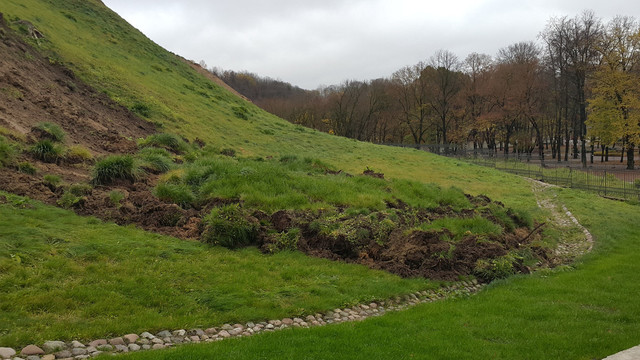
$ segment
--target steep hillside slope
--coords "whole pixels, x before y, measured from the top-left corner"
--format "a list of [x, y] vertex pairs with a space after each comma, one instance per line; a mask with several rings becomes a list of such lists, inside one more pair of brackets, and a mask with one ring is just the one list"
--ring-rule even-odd
[[[19, 18], [31, 21], [46, 37], [32, 43], [73, 70], [78, 78], [84, 80], [113, 99], [159, 126], [161, 131], [174, 132], [192, 139], [199, 138], [219, 148], [232, 148], [242, 155], [274, 156], [292, 154], [313, 156], [346, 171], [359, 174], [367, 167], [384, 172], [388, 177], [411, 179], [442, 184], [456, 184], [472, 194], [484, 193], [511, 206], [526, 203], [526, 208], [535, 209], [535, 203], [531, 194], [520, 194], [492, 185], [501, 178], [491, 172], [442, 159], [424, 152], [384, 147], [337, 137], [296, 126], [276, 117], [237, 97], [198, 73], [178, 57], [159, 47], [97, 0], [48, 1], [40, 0], [4, 0], [2, 10], [13, 27], [20, 28], [15, 22]], [[515, 177], [510, 180], [526, 186]]]
[[69, 136], [65, 141], [66, 145], [81, 145], [88, 148], [96, 155], [130, 150], [132, 139], [146, 136], [155, 131], [154, 126], [148, 122], [141, 119], [103, 94], [96, 91], [75, 78], [74, 74], [51, 58], [45, 58], [0, 23], [3, 34], [0, 41], [0, 126], [12, 132], [28, 137], [38, 123], [51, 122], [58, 124]]

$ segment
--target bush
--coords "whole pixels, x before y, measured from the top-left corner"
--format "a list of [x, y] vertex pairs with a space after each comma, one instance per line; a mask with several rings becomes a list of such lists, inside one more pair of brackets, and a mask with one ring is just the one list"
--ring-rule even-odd
[[47, 139], [57, 142], [62, 142], [66, 135], [64, 131], [61, 127], [55, 124], [48, 122], [43, 122], [36, 124], [35, 129], [39, 130], [42, 136]]
[[259, 224], [257, 220], [247, 216], [237, 204], [231, 204], [212, 209], [211, 213], [205, 218], [205, 231], [203, 235], [203, 241], [215, 245], [217, 245], [232, 249], [256, 243]]
[[195, 197], [191, 190], [189, 186], [183, 184], [161, 183], [154, 188], [154, 195], [163, 201], [172, 202], [181, 206], [185, 207], [193, 203], [195, 199]]
[[95, 184], [102, 185], [109, 184], [117, 180], [125, 180], [133, 182], [137, 181], [143, 173], [139, 165], [133, 157], [129, 155], [111, 155], [97, 162], [94, 167], [93, 172], [93, 177], [92, 182]]
[[55, 144], [50, 140], [46, 139], [38, 142], [33, 146], [31, 147], [30, 152], [34, 157], [44, 162], [50, 162], [48, 163], [56, 162], [61, 156], [63, 152], [62, 148], [56, 144]]
[[178, 136], [173, 134], [163, 133], [154, 134], [138, 142], [138, 145], [142, 147], [158, 147], [165, 148], [176, 153], [180, 154], [188, 151], [190, 147], [183, 139]]
[[37, 173], [37, 168], [34, 167], [31, 163], [27, 162], [22, 162], [18, 164], [18, 171], [28, 174], [33, 175]]
[[74, 145], [69, 148], [65, 153], [65, 159], [70, 163], [81, 163], [92, 160], [93, 156], [91, 152], [85, 147], [78, 145]]
[[15, 150], [11, 144], [2, 136], [0, 136], [0, 167], [5, 166], [11, 164], [14, 158], [15, 154]]

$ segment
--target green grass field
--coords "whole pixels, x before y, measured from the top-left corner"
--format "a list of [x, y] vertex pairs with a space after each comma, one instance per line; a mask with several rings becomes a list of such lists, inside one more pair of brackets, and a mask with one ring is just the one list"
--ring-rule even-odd
[[[5, 194], [7, 200], [0, 208], [0, 346], [15, 346], [51, 340], [89, 339], [134, 332], [216, 325], [226, 322], [256, 321], [313, 312], [436, 286], [423, 279], [406, 280], [359, 266], [336, 263], [289, 252], [263, 256], [254, 248], [232, 251], [117, 226]], [[596, 238], [595, 250], [574, 266], [499, 281], [474, 297], [426, 304], [407, 311], [361, 322], [306, 330], [293, 330], [208, 345], [186, 346], [172, 350], [131, 355], [135, 358], [199, 359], [216, 357], [249, 359], [288, 358], [318, 359], [335, 358], [406, 359], [414, 358], [577, 359], [599, 358], [640, 343], [640, 310], [638, 274], [640, 270], [640, 208], [569, 190], [553, 190]], [[310, 157], [355, 175], [369, 167], [396, 183], [406, 180], [437, 184], [447, 189], [452, 185], [474, 195], [484, 194], [540, 219], [544, 212], [538, 209], [529, 184], [520, 177], [415, 150], [385, 147], [332, 136], [287, 123], [238, 98], [205, 79], [173, 55], [156, 45], [96, 0], [45, 1], [41, 0], [3, 0], [2, 11], [15, 29], [17, 18], [29, 20], [46, 35], [39, 48], [54, 62], [71, 67], [78, 77], [158, 126], [160, 130], [203, 140], [212, 148], [234, 150], [241, 158], [296, 155], [300, 158]], [[248, 165], [237, 159], [239, 174]], [[255, 189], [246, 188], [247, 195], [259, 196]], [[268, 166], [250, 164], [256, 172]]]
[[640, 213], [638, 207], [605, 200], [579, 192], [564, 190], [558, 196], [593, 233], [597, 240], [596, 250], [574, 266], [517, 277], [494, 283], [479, 294], [466, 298], [425, 304], [409, 310], [362, 322], [302, 330], [298, 329], [205, 345], [189, 345], [167, 351], [142, 353], [124, 357], [132, 359], [196, 359], [221, 357], [227, 359], [391, 359], [598, 359], [639, 344], [640, 302], [637, 298], [640, 288], [637, 276], [640, 270], [640, 227], [637, 223]]
[[253, 247], [234, 251], [149, 233], [133, 228], [104, 223], [94, 218], [79, 217], [71, 212], [1, 193], [9, 199], [0, 206], [0, 345], [14, 346], [54, 339], [89, 339], [140, 331], [214, 326], [227, 322], [267, 320], [289, 316], [308, 314], [341, 306], [390, 297], [422, 289], [435, 288], [437, 284], [424, 279], [402, 279], [384, 272], [370, 270], [363, 266], [342, 264], [326, 260], [307, 257], [300, 253], [285, 252], [265, 256]]

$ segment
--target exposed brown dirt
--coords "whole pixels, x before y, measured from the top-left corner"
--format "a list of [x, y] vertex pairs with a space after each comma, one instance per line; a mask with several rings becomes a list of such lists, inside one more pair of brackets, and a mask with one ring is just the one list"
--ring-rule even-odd
[[6, 27], [2, 27], [4, 35], [0, 37], [0, 100], [0, 125], [33, 140], [38, 134], [32, 132], [33, 127], [40, 122], [51, 122], [61, 126], [67, 134], [65, 145], [81, 145], [91, 150], [94, 155], [131, 152], [135, 150], [135, 139], [149, 135], [155, 130], [155, 126], [141, 119], [103, 94], [84, 84], [67, 68], [43, 56], [24, 42], [20, 37]]
[[[278, 211], [270, 215], [256, 210], [246, 217], [261, 224], [258, 245], [264, 249], [281, 234], [296, 228], [301, 231], [296, 248], [310, 255], [359, 264], [392, 272], [404, 277], [419, 276], [444, 280], [454, 280], [473, 273], [477, 261], [495, 259], [534, 242], [539, 235], [529, 233], [528, 229], [518, 229], [498, 237], [484, 238], [468, 235], [454, 242], [449, 231], [430, 231], [410, 230], [418, 224], [445, 217], [470, 217], [480, 214], [494, 221], [488, 212], [469, 210], [457, 212], [449, 207], [440, 207], [432, 210], [412, 208], [401, 201], [386, 203], [399, 217], [392, 222], [393, 227], [384, 227], [386, 215], [381, 212], [368, 215], [347, 216], [342, 208], [327, 225], [339, 225], [344, 232], [322, 232], [311, 224], [327, 220], [322, 212], [298, 211]], [[5, 28], [0, 42], [0, 125], [19, 135], [29, 143], [47, 135], [33, 128], [37, 123], [46, 121], [60, 125], [67, 134], [65, 145], [80, 144], [91, 150], [94, 155], [136, 152], [135, 138], [147, 136], [154, 131], [154, 127], [74, 77], [71, 71], [46, 59]], [[205, 230], [202, 218], [213, 207], [240, 201], [225, 199], [215, 199], [194, 209], [184, 209], [177, 205], [162, 202], [150, 192], [157, 179], [150, 173], [145, 179], [134, 183], [123, 181], [114, 184], [88, 189], [71, 204], [65, 204], [80, 215], [90, 215], [119, 224], [134, 224], [144, 229], [185, 239], [199, 239]], [[89, 164], [71, 160], [47, 164], [22, 154], [18, 161], [28, 160], [39, 170], [35, 176], [19, 172], [16, 167], [0, 168], [0, 189], [58, 206], [66, 190], [43, 181], [43, 174], [58, 174], [66, 184], [87, 183], [90, 179]], [[468, 196], [474, 207], [480, 208], [492, 203], [490, 198]], [[547, 259], [546, 249], [530, 247], [542, 263]], [[384, 179], [384, 174], [368, 169], [362, 175]], [[518, 272], [529, 271], [521, 263], [514, 263]], [[326, 170], [326, 175], [339, 175], [343, 172]]]

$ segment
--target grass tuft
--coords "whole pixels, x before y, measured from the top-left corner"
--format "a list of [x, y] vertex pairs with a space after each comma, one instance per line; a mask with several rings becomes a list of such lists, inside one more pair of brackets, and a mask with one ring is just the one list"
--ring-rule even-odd
[[110, 184], [117, 180], [124, 180], [134, 182], [140, 179], [143, 172], [138, 163], [131, 155], [111, 155], [97, 162], [93, 169], [93, 175], [92, 182], [97, 185], [105, 185]]

